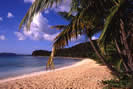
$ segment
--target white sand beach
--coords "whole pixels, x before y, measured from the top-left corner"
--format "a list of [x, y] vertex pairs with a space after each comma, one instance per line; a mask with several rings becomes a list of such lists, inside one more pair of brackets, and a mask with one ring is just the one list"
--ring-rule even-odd
[[105, 80], [113, 78], [113, 77], [110, 72], [107, 68], [107, 67], [97, 64], [96, 62], [92, 60], [87, 58], [87, 59], [82, 60], [82, 61], [67, 67], [64, 67], [62, 68], [49, 71], [39, 72], [25, 75], [18, 77], [6, 79], [4, 80], [0, 80], [0, 89], [102, 89], [103, 87], [101, 80]]

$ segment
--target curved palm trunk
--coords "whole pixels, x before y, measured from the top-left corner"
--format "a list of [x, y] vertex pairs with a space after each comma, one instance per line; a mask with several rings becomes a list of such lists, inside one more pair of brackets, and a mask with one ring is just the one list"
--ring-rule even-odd
[[50, 67], [50, 69], [54, 69], [53, 56], [54, 58], [55, 52], [55, 47], [53, 47], [52, 50], [52, 52], [50, 56], [46, 65], [46, 69], [47, 71]]
[[118, 77], [119, 77], [119, 72], [114, 69], [111, 65], [106, 62], [104, 57], [99, 53], [94, 44], [92, 40], [91, 41], [91, 37], [89, 37], [89, 40], [92, 47], [96, 54], [103, 63], [112, 71], [112, 73]]

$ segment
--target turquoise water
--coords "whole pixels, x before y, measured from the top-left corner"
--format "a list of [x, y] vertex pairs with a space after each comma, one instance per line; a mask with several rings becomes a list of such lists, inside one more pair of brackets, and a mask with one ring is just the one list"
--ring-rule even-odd
[[[44, 71], [46, 68], [46, 66], [45, 66], [47, 62], [48, 58], [49, 57], [41, 57], [25, 56], [0, 56], [0, 79], [6, 79], [6, 78], [18, 76], [34, 72]], [[61, 58], [54, 58], [55, 68], [59, 68], [70, 65], [79, 61], [81, 60], [67, 58], [63, 58], [59, 57]]]

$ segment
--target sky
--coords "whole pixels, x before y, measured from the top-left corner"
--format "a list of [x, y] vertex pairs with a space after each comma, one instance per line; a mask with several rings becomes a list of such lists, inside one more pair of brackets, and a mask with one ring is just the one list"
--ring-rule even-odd
[[[58, 14], [59, 11], [64, 11], [68, 12], [70, 8], [69, 8], [71, 1], [72, 0], [67, 0], [60, 5], [61, 6], [55, 7], [53, 5], [53, 8], [45, 10], [44, 12], [39, 13], [34, 17], [32, 22], [31, 24], [30, 31], [26, 31], [26, 30], [25, 26], [23, 29], [19, 30], [19, 25], [22, 19], [26, 13], [28, 9], [34, 1], [35, 0], [0, 0], [0, 52], [11, 52], [21, 54], [30, 54], [35, 50], [49, 50], [49, 52], [52, 48], [53, 40], [59, 32], [58, 30], [52, 29], [51, 30], [50, 26], [61, 24], [66, 24], [70, 23]], [[70, 43], [69, 47], [75, 45], [84, 41], [86, 41], [84, 36], [81, 36], [77, 39], [79, 40], [74, 40]], [[93, 37], [93, 39], [96, 39], [98, 37]]]

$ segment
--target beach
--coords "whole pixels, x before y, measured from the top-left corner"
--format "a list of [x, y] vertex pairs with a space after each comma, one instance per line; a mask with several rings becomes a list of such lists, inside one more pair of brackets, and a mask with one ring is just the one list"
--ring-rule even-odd
[[65, 67], [49, 71], [44, 72], [46, 71], [38, 72], [21, 76], [7, 79], [3, 80], [0, 80], [0, 89], [101, 89], [103, 88], [103, 84], [100, 82], [103, 80], [107, 80], [113, 78], [112, 74], [111, 73], [107, 67], [96, 63], [96, 62], [91, 59], [86, 58], [81, 61], [70, 66]]

